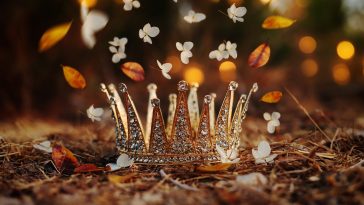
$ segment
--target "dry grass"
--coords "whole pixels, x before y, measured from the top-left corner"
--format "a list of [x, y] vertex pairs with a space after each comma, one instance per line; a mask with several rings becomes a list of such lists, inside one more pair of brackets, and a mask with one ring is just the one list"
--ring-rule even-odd
[[[364, 137], [362, 129], [340, 128], [334, 123], [327, 121], [320, 121], [321, 131], [315, 131], [315, 127], [309, 121], [305, 121], [305, 115], [295, 116], [298, 121], [292, 121], [290, 127], [283, 128], [284, 135], [279, 134], [268, 138], [271, 142], [273, 152], [279, 155], [274, 164], [266, 165], [256, 165], [251, 154], [251, 149], [264, 136], [256, 130], [264, 130], [265, 123], [261, 120], [253, 118], [248, 118], [244, 125], [245, 134], [242, 138], [243, 144], [240, 155], [241, 161], [226, 171], [214, 173], [205, 173], [196, 171], [194, 166], [176, 166], [138, 165], [112, 173], [93, 173], [79, 174], [65, 173], [59, 174], [53, 167], [50, 155], [33, 149], [32, 144], [45, 139], [62, 143], [73, 152], [83, 163], [93, 163], [102, 166], [116, 158], [113, 139], [113, 128], [106, 124], [98, 124], [72, 125], [68, 123], [22, 120], [12, 123], [4, 123], [0, 125], [0, 134], [1, 138], [0, 153], [1, 166], [0, 173], [0, 204], [166, 204], [261, 204], [362, 204], [364, 200], [364, 168], [358, 162], [364, 159]], [[248, 187], [237, 183], [235, 179], [237, 175], [242, 175], [252, 172], [260, 172], [269, 178], [269, 183], [264, 186]], [[198, 189], [198, 191], [189, 191], [177, 186], [159, 173], [162, 168], [167, 173], [169, 178]], [[124, 176], [123, 180], [117, 182], [110, 180], [111, 176]], [[314, 120], [319, 118], [313, 114], [310, 118]]]

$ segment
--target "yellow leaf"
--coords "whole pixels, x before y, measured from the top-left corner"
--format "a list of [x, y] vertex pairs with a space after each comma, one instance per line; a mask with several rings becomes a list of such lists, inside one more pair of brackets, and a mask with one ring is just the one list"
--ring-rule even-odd
[[263, 96], [262, 97], [260, 100], [267, 103], [275, 103], [279, 102], [282, 96], [283, 96], [282, 92], [278, 91], [272, 91], [267, 93]]
[[211, 172], [224, 171], [231, 167], [232, 164], [230, 163], [218, 163], [220, 164], [210, 165], [201, 165], [196, 168], [196, 170], [204, 172]]
[[80, 72], [73, 68], [69, 66], [63, 66], [62, 65], [63, 69], [64, 76], [66, 80], [70, 86], [77, 89], [81, 89], [85, 88], [86, 84], [86, 80], [85, 79]]
[[264, 21], [262, 25], [262, 28], [267, 29], [278, 29], [290, 27], [290, 26], [296, 21], [285, 17], [279, 16], [268, 16]]
[[122, 176], [111, 174], [107, 176], [109, 181], [114, 184], [124, 183], [125, 182], [130, 179], [136, 175], [135, 173], [132, 173]]
[[71, 26], [72, 22], [67, 22], [69, 23], [64, 23], [53, 27], [47, 30], [42, 36], [39, 42], [39, 52], [43, 52], [51, 48], [52, 47], [61, 40], [63, 39], [69, 30]]

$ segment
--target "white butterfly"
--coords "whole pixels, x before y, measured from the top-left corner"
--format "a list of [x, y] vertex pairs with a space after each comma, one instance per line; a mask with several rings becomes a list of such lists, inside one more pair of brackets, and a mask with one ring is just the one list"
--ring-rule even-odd
[[86, 5], [82, 4], [81, 9], [81, 19], [83, 23], [81, 29], [81, 33], [82, 39], [85, 44], [89, 49], [93, 48], [96, 43], [95, 33], [103, 29], [106, 25], [108, 21], [108, 16], [102, 12], [97, 10], [88, 11], [88, 7]]
[[237, 57], [237, 50], [236, 52], [237, 45], [236, 43], [232, 43], [229, 41], [227, 41], [226, 45], [226, 49], [228, 53], [232, 58], [236, 59]]
[[125, 59], [126, 57], [125, 50], [125, 46], [128, 41], [128, 39], [126, 38], [122, 38], [114, 37], [113, 41], [109, 41], [110, 46], [109, 47], [110, 52], [114, 54], [112, 58], [112, 62], [114, 63], [118, 63], [121, 59]]
[[218, 50], [214, 50], [209, 53], [209, 58], [212, 59], [216, 58], [219, 62], [220, 61], [223, 59], [227, 59], [229, 57], [229, 53], [224, 49], [226, 49], [226, 45], [223, 43], [221, 43], [218, 48]]
[[169, 73], [169, 72], [172, 68], [172, 64], [171, 63], [167, 63], [161, 64], [159, 60], [157, 60], [157, 63], [162, 72], [162, 74], [165, 78], [170, 79], [171, 79], [171, 77]]
[[264, 119], [269, 122], [267, 124], [267, 129], [268, 133], [273, 134], [275, 131], [276, 127], [280, 126], [280, 122], [279, 119], [281, 116], [282, 115], [278, 112], [274, 112], [271, 114], [270, 114], [266, 112], [266, 113], [263, 114]]
[[235, 24], [236, 22], [237, 21], [242, 22], [245, 20], [242, 17], [247, 13], [247, 9], [244, 7], [236, 7], [234, 3], [233, 5], [229, 6], [231, 7], [227, 9], [228, 16], [232, 19]]
[[267, 177], [262, 174], [258, 172], [253, 172], [248, 174], [242, 175], [238, 175], [236, 178], [236, 182], [237, 182], [241, 185], [253, 187], [257, 187], [266, 185], [268, 182], [268, 181]]
[[45, 152], [48, 153], [52, 153], [52, 151], [51, 142], [49, 140], [45, 140], [47, 141], [44, 141], [38, 144], [33, 145], [34, 148]]
[[97, 121], [101, 121], [101, 118], [104, 112], [105, 111], [101, 108], [94, 108], [94, 106], [92, 105], [87, 109], [86, 113], [87, 111], [87, 116], [93, 121], [91, 122]]
[[123, 0], [124, 4], [124, 7], [123, 7], [125, 11], [129, 11], [132, 10], [133, 6], [135, 8], [139, 8], [140, 6], [140, 2], [137, 0]]
[[184, 42], [183, 45], [179, 42], [176, 42], [176, 47], [180, 52], [181, 50], [180, 58], [182, 62], [182, 63], [187, 64], [189, 63], [189, 58], [193, 56], [192, 52], [190, 51], [193, 47], [194, 46], [193, 42], [187, 41], [189, 42]]
[[233, 148], [226, 151], [221, 147], [218, 145], [216, 145], [216, 149], [220, 156], [220, 161], [223, 163], [237, 163], [241, 160], [240, 159], [238, 156], [238, 151], [237, 147], [233, 147]]
[[191, 10], [189, 11], [187, 16], [184, 16], [184, 20], [188, 22], [189, 23], [197, 23], [203, 21], [205, 18], [206, 20], [206, 15], [202, 13], [196, 13], [195, 11]]
[[140, 29], [139, 32], [139, 36], [144, 42], [148, 42], [148, 43], [152, 44], [151, 36], [152, 37], [156, 37], [159, 33], [160, 31], [158, 27], [153, 27], [148, 23], [144, 25], [143, 29]]
[[264, 140], [258, 144], [257, 151], [256, 149], [252, 149], [252, 154], [255, 159], [255, 163], [257, 164], [272, 163], [275, 157], [276, 159], [277, 155], [278, 154], [271, 154], [271, 148], [268, 142]]
[[105, 166], [110, 168], [110, 171], [115, 171], [120, 169], [123, 168], [132, 166], [134, 162], [134, 159], [130, 159], [128, 155], [126, 154], [121, 154], [118, 158], [116, 162], [117, 163], [110, 163]]

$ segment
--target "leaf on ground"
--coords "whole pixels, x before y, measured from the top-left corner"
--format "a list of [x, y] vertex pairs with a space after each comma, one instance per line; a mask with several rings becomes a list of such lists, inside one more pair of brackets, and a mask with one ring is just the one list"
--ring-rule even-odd
[[77, 70], [76, 69], [69, 66], [62, 66], [63, 70], [64, 76], [69, 85], [74, 88], [78, 89], [82, 89], [86, 87], [86, 81], [82, 74]]
[[224, 171], [231, 167], [232, 163], [218, 163], [220, 164], [208, 165], [201, 165], [196, 168], [196, 170], [204, 172], [211, 172]]
[[285, 17], [279, 16], [268, 16], [264, 21], [262, 25], [262, 28], [267, 29], [278, 29], [290, 27], [290, 26], [296, 21]]
[[91, 172], [96, 172], [103, 171], [106, 169], [103, 167], [98, 167], [94, 164], [83, 164], [79, 166], [74, 169], [75, 174], [76, 173]]
[[53, 27], [52, 27], [45, 32], [44, 33], [41, 38], [39, 42], [39, 46], [38, 48], [39, 52], [43, 52], [49, 49], [59, 42], [59, 41], [63, 39], [68, 32], [71, 26], [72, 22], [68, 22], [66, 23], [60, 24]]
[[262, 43], [264, 44], [259, 45], [250, 55], [248, 59], [248, 65], [254, 68], [258, 68], [264, 66], [268, 61], [270, 57], [270, 48], [268, 44], [266, 43]]
[[125, 75], [126, 75], [133, 80], [139, 82], [144, 80], [144, 70], [142, 66], [139, 63], [135, 62], [125, 62], [121, 67], [121, 69]]
[[260, 100], [263, 102], [268, 103], [275, 103], [279, 102], [282, 96], [283, 96], [282, 92], [278, 91], [267, 92], [264, 96], [262, 96]]
[[55, 164], [57, 169], [60, 170], [66, 166], [68, 166], [66, 162], [70, 162], [74, 167], [78, 167], [80, 165], [77, 158], [75, 157], [71, 151], [62, 145], [54, 145], [52, 151], [52, 159]]
[[109, 181], [114, 184], [124, 183], [125, 182], [132, 178], [137, 174], [135, 173], [129, 173], [129, 174], [121, 176], [119, 175], [111, 174], [107, 176]]

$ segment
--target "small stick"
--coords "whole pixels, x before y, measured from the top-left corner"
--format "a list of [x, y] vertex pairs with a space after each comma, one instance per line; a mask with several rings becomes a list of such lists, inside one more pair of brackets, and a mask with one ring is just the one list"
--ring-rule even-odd
[[162, 168], [160, 171], [160, 175], [164, 178], [165, 178], [177, 186], [183, 189], [191, 191], [198, 191], [198, 189], [185, 184], [183, 184], [179, 182], [176, 180], [170, 178], [169, 175], [166, 174]]
[[288, 88], [284, 87], [284, 88], [290, 96], [296, 103], [299, 107], [306, 115], [319, 131], [326, 137], [328, 141], [331, 141], [330, 137], [324, 132], [316, 122], [311, 116], [308, 112], [306, 108], [301, 104], [300, 103], [298, 100], [291, 92]]

